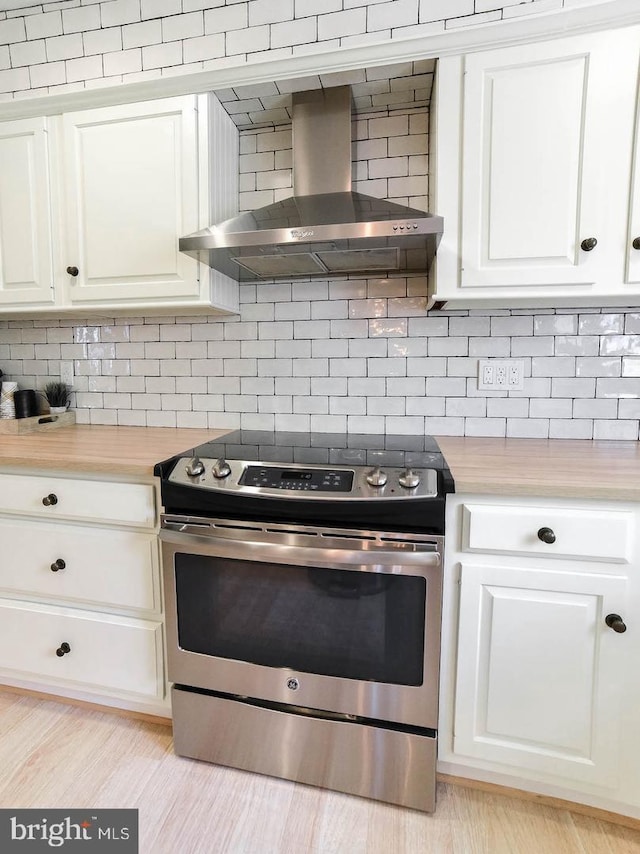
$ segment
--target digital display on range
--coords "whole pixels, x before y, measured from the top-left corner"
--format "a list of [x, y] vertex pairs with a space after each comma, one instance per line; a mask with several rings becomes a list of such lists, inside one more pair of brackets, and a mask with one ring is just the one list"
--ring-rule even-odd
[[354, 472], [349, 470], [321, 469], [302, 470], [276, 466], [270, 466], [248, 465], [239, 480], [240, 485], [273, 489], [318, 492], [350, 492], [353, 486]]

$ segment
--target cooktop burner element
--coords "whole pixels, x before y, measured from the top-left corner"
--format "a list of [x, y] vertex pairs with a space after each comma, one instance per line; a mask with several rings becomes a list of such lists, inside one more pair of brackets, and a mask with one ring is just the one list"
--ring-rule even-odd
[[166, 512], [285, 522], [314, 522], [339, 526], [384, 527], [389, 530], [442, 533], [444, 529], [444, 496], [454, 490], [453, 481], [437, 443], [431, 436], [412, 436], [246, 431], [238, 431], [194, 448], [156, 466], [155, 473], [162, 477], [162, 497]]

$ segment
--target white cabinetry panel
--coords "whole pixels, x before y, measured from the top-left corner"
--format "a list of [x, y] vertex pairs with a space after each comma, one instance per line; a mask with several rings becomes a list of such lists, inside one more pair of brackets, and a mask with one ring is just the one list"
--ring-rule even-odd
[[0, 519], [0, 539], [2, 554], [0, 565], [0, 588], [14, 593], [52, 600], [61, 600], [123, 610], [159, 611], [161, 602], [157, 535], [150, 533], [38, 522], [37, 537], [33, 537], [33, 522]]
[[627, 236], [626, 283], [640, 285], [640, 72], [638, 78], [638, 91], [636, 99], [636, 119], [634, 147], [633, 177], [629, 199], [629, 232]]
[[498, 304], [507, 306], [626, 305], [640, 298], [640, 251], [632, 248], [633, 239], [640, 236], [638, 197], [638, 142], [637, 120], [640, 29], [627, 28], [473, 53], [463, 57], [444, 57], [440, 62], [433, 108], [437, 147], [432, 158], [433, 208], [446, 219], [445, 233], [436, 259], [434, 300], [469, 304]]
[[619, 691], [626, 638], [613, 632], [604, 622], [606, 614], [620, 610], [624, 600], [626, 579], [622, 577], [516, 569], [505, 567], [462, 565], [459, 651], [454, 750], [519, 767], [543, 770], [558, 776], [613, 785], [617, 783], [615, 753]]
[[47, 476], [0, 474], [0, 511], [15, 514], [33, 514], [46, 518], [60, 518], [90, 521], [100, 523], [115, 523], [136, 527], [152, 527], [156, 518], [155, 495], [152, 485], [109, 481], [82, 480], [51, 475]]
[[[136, 695], [150, 699], [162, 698], [164, 690], [161, 662], [162, 642], [162, 626], [160, 622], [127, 619], [123, 617], [0, 599], [0, 671], [10, 671], [27, 678], [46, 678], [56, 683], [73, 684], [83, 688]], [[60, 656], [55, 652], [67, 643], [71, 650]]]
[[8, 122], [0, 124], [0, 308], [5, 304], [27, 305], [52, 303], [54, 298], [50, 198], [48, 174], [47, 134], [44, 117]]
[[72, 478], [48, 471], [25, 475], [5, 470], [0, 476], [0, 683], [107, 705], [166, 716], [169, 712], [166, 694], [156, 492], [157, 484], [150, 479], [118, 481], [77, 473]]
[[178, 237], [198, 228], [197, 118], [196, 101], [194, 97], [68, 113], [62, 116], [67, 238], [66, 266], [78, 267], [78, 276], [67, 276], [68, 302], [73, 303], [111, 300], [118, 301], [199, 296], [198, 263], [178, 250]]
[[[561, 509], [538, 505], [515, 507], [506, 503], [502, 505], [463, 505], [463, 550], [470, 551], [516, 554], [553, 558], [567, 557], [582, 560], [629, 562], [634, 526], [633, 514], [629, 511], [588, 510], [568, 507]], [[550, 532], [555, 539], [547, 544], [541, 537], [545, 531]]]

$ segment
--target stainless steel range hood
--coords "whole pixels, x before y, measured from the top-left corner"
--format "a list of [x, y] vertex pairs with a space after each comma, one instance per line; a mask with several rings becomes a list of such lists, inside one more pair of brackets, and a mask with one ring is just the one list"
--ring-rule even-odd
[[235, 217], [180, 239], [179, 249], [238, 281], [315, 276], [330, 277], [352, 273], [380, 274], [410, 272], [426, 272], [432, 261], [443, 230], [443, 219], [439, 216], [351, 191], [351, 91], [347, 85], [328, 89], [294, 93], [292, 106], [294, 195], [282, 201]]

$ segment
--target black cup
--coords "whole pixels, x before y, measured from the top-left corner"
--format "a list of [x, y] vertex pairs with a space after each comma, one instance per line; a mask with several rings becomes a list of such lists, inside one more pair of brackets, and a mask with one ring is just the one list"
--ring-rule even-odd
[[13, 395], [15, 410], [15, 418], [21, 418], [32, 417], [38, 415], [38, 407], [36, 393], [34, 389], [26, 389], [24, 390], [16, 390]]

